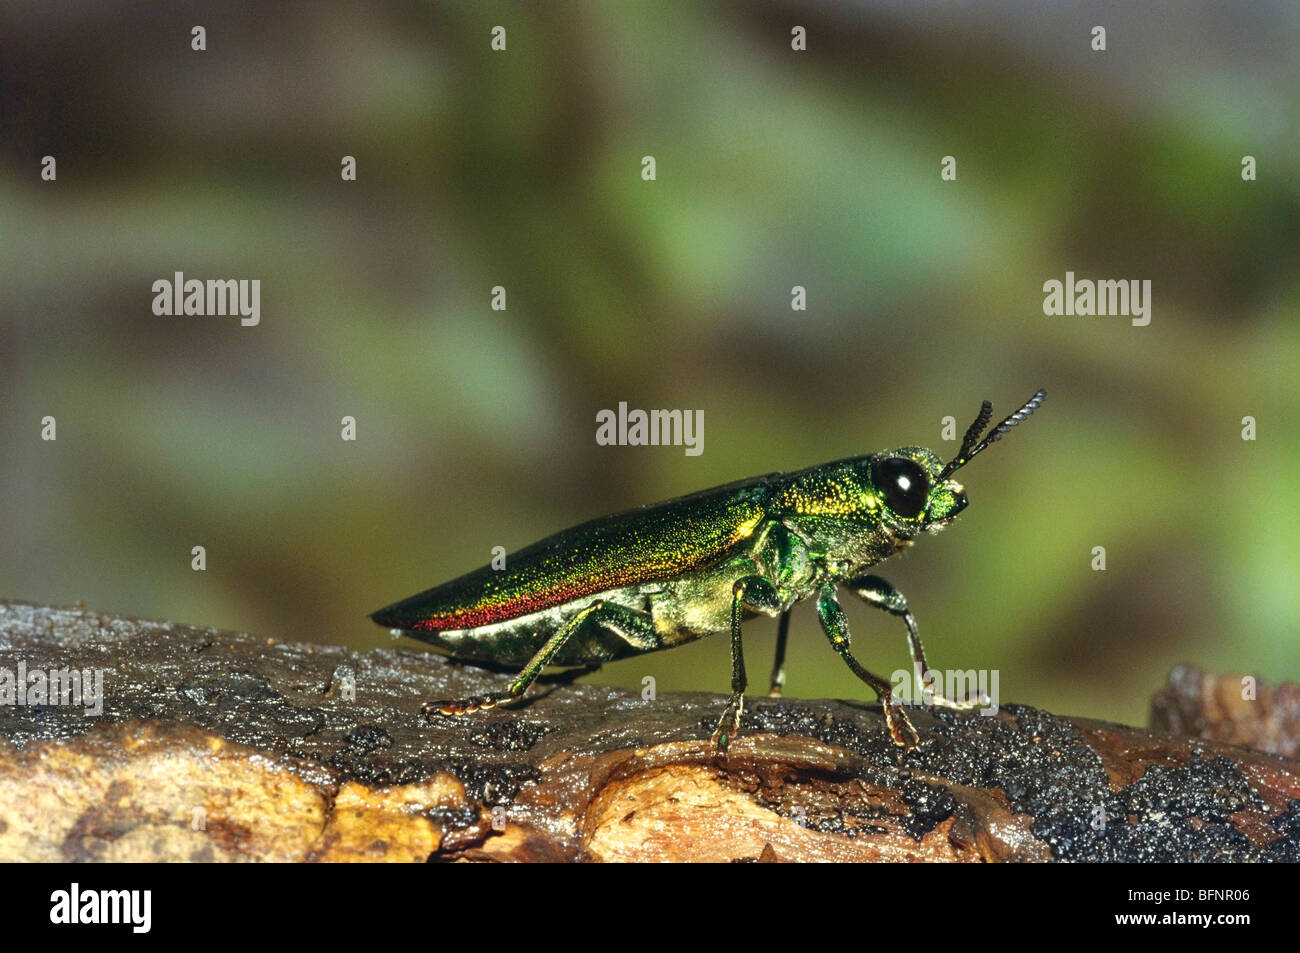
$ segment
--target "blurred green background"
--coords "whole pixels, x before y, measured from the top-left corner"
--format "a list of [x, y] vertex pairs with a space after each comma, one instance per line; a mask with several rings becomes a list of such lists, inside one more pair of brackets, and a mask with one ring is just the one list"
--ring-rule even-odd
[[[7, 3], [0, 7], [0, 595], [361, 647], [391, 642], [365, 614], [574, 522], [739, 478], [914, 443], [951, 455], [939, 423], [950, 414], [963, 431], [985, 397], [1005, 416], [1041, 384], [1050, 398], [1033, 420], [962, 473], [972, 504], [955, 526], [880, 569], [908, 595], [937, 668], [1000, 668], [1002, 699], [1125, 721], [1144, 721], [1149, 697], [1177, 661], [1277, 680], [1300, 677], [1297, 435], [1300, 431], [1300, 7], [1295, 4], [727, 3]], [[1044, 316], [1042, 283], [1071, 270], [1080, 277], [1152, 280], [1152, 320]], [[260, 278], [262, 319], [154, 316], [151, 283], [178, 270], [193, 278]], [[596, 446], [595, 413], [618, 405], [704, 410], [704, 449]], [[661, 689], [727, 689], [727, 643], [716, 639], [608, 666], [592, 679], [631, 686], [654, 674]], [[795, 611], [788, 695], [870, 697], [829, 650], [807, 605]], [[846, 599], [860, 659], [885, 676], [908, 663], [899, 623]], [[746, 629], [751, 680], [765, 685], [776, 622], [758, 619]], [[43, 155], [57, 157], [57, 182], [40, 181]], [[358, 181], [340, 180], [342, 156], [357, 157]], [[358, 419], [356, 443], [339, 439], [343, 415]], [[807, 27], [808, 51], [791, 51], [792, 26]], [[807, 287], [808, 311], [791, 311], [792, 286]], [[193, 25], [207, 28], [207, 52], [189, 49]], [[508, 311], [490, 310], [494, 285], [507, 287]], [[207, 571], [190, 570], [193, 545], [207, 547]], [[58, 441], [39, 439], [44, 415], [57, 418]], [[1258, 440], [1241, 440], [1242, 416], [1258, 418]], [[1094, 24], [1107, 27], [1107, 51], [1089, 48]], [[1242, 181], [1242, 156], [1256, 157], [1259, 181]], [[943, 156], [957, 158], [957, 181], [940, 181]], [[489, 49], [496, 24], [507, 27], [507, 52]], [[656, 157], [657, 181], [641, 180], [641, 156]], [[1107, 547], [1107, 571], [1090, 569], [1096, 545]]]

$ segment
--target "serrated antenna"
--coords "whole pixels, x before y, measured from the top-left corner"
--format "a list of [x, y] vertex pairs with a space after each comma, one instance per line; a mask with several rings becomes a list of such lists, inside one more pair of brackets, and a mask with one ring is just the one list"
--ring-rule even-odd
[[981, 441], [980, 436], [992, 415], [992, 403], [986, 400], [982, 404], [981, 410], [965, 435], [960, 449], [955, 457], [946, 465], [939, 478], [940, 482], [968, 463], [978, 454], [997, 441], [1013, 427], [1017, 426], [1035, 411], [1045, 401], [1046, 393], [1044, 389], [1039, 389], [1023, 406], [998, 424]]

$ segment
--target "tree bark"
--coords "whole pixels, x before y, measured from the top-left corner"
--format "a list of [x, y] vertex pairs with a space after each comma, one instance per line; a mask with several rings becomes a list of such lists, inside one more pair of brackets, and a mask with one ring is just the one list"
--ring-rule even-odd
[[[878, 705], [857, 701], [749, 699], [740, 737], [723, 758], [707, 742], [726, 698], [704, 693], [671, 693], [646, 701], [638, 693], [556, 680], [533, 687], [522, 705], [454, 718], [420, 719], [421, 702], [499, 690], [509, 677], [404, 647], [361, 652], [171, 623], [0, 600], [0, 860], [699, 860], [726, 861], [889, 860], [1300, 860], [1300, 762], [1246, 748], [1006, 705], [994, 716], [912, 708], [923, 747], [905, 754], [888, 739]], [[103, 711], [39, 694], [40, 679], [76, 669], [90, 685], [103, 672]]]

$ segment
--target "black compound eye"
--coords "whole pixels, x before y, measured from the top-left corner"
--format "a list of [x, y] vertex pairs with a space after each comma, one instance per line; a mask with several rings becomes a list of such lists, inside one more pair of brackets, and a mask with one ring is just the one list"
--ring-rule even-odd
[[930, 482], [926, 473], [915, 461], [902, 457], [889, 457], [873, 463], [873, 477], [876, 485], [884, 495], [885, 501], [890, 509], [903, 518], [913, 518], [923, 513], [929, 496]]

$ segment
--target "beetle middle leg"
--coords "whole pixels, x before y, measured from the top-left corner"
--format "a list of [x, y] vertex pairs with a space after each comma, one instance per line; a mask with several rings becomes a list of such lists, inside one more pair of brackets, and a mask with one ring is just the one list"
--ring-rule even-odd
[[909, 643], [914, 663], [919, 669], [922, 688], [928, 695], [931, 703], [937, 706], [961, 710], [966, 710], [990, 704], [987, 697], [982, 696], [952, 699], [933, 691], [933, 679], [920, 638], [916, 621], [903, 594], [890, 583], [879, 576], [867, 575], [846, 581], [844, 585], [870, 605], [902, 618], [907, 628]]
[[882, 703], [887, 726], [894, 743], [908, 749], [914, 749], [919, 746], [919, 737], [901, 705], [893, 699], [891, 684], [886, 680], [866, 670], [852, 654], [848, 621], [839, 603], [834, 585], [825, 585], [818, 594], [817, 607], [819, 620], [832, 645], [856, 676], [874, 690]]
[[547, 665], [561, 650], [572, 635], [585, 625], [604, 623], [630, 641], [637, 642], [654, 636], [647, 623], [626, 607], [606, 602], [602, 599], [594, 601], [576, 614], [556, 632], [528, 662], [505, 691], [469, 697], [461, 700], [429, 702], [422, 705], [422, 713], [427, 716], [435, 711], [445, 715], [467, 714], [519, 699]]
[[731, 611], [732, 691], [728, 705], [720, 719], [711, 740], [721, 754], [725, 752], [738, 731], [743, 710], [743, 700], [747, 682], [743, 656], [741, 629], [743, 614], [746, 609], [774, 613], [781, 610], [781, 599], [774, 585], [762, 576], [752, 575], [737, 580], [734, 585]]

